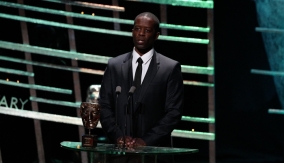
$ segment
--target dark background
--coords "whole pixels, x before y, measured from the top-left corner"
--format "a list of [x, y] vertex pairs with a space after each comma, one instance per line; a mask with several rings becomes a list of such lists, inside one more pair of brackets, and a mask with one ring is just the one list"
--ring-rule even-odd
[[[281, 108], [275, 89], [272, 77], [253, 74], [250, 73], [250, 69], [263, 69], [270, 70], [262, 40], [261, 33], [255, 32], [254, 28], [258, 26], [254, 1], [245, 1], [232, 0], [228, 1], [216, 1], [214, 11], [215, 77], [216, 139], [216, 152], [217, 162], [248, 162], [252, 163], [269, 162], [274, 163], [283, 162], [283, 115], [268, 114], [268, 108]], [[0, 115], [0, 145], [3, 163], [24, 162], [35, 162], [37, 158], [33, 120], [14, 116]], [[45, 121], [41, 121], [44, 148], [47, 162], [59, 161], [64, 162], [76, 162], [78, 158], [77, 153], [60, 148], [59, 143], [63, 141], [79, 141], [77, 126]], [[128, 37], [87, 32], [75, 30], [77, 52], [107, 56], [113, 57], [129, 51], [133, 48], [132, 39]], [[207, 45], [164, 41], [159, 40], [154, 47], [157, 51], [178, 61], [183, 65], [207, 66]], [[40, 46], [64, 50], [69, 50], [68, 35], [66, 29], [27, 23], [31, 45]], [[168, 23], [173, 24], [198, 26], [207, 27], [207, 9], [175, 6], [168, 6]], [[184, 115], [202, 117], [208, 117], [207, 87], [191, 86], [185, 85], [185, 100]], [[73, 89], [72, 72], [34, 66], [36, 84], [69, 89]], [[195, 139], [173, 138], [174, 147], [199, 148], [199, 153], [191, 155], [177, 157], [178, 162], [209, 162], [208, 141]], [[125, 7], [126, 11], [120, 14], [120, 18], [133, 20], [138, 13], [149, 11], [160, 17], [160, 6], [156, 4], [123, 1], [119, 1], [119, 6]], [[22, 43], [21, 28], [18, 21], [0, 18], [0, 40], [18, 43]], [[5, 85], [0, 85], [0, 99], [5, 96], [9, 105], [11, 97], [16, 97], [24, 100], [30, 98], [28, 89], [12, 87]], [[39, 103], [39, 111], [48, 113], [72, 116], [76, 116], [75, 108], [66, 107], [43, 103]], [[82, 100], [86, 99], [86, 89], [93, 84], [100, 84], [102, 76], [80, 73]], [[56, 58], [35, 54], [31, 54], [34, 61], [71, 66], [70, 59]], [[113, 29], [113, 24], [104, 22], [74, 18], [74, 24], [91, 27]], [[66, 17], [60, 16], [30, 11], [26, 11], [26, 16], [41, 19], [66, 23]], [[37, 96], [43, 98], [66, 101], [75, 101], [74, 94], [68, 95], [37, 91]], [[188, 122], [181, 122], [178, 129], [208, 132], [208, 124]], [[72, 6], [73, 12], [89, 14], [95, 13], [95, 15], [111, 17], [113, 12]], [[167, 35], [198, 38], [207, 38], [207, 33], [169, 30]], [[61, 10], [65, 10], [63, 4], [50, 3], [42, 1], [25, 1], [25, 4]], [[0, 73], [0, 79], [14, 81], [19, 80], [23, 83], [28, 83], [27, 77], [4, 73]], [[26, 71], [25, 65], [0, 60], [0, 67], [16, 69]], [[0, 55], [24, 59], [24, 53], [0, 48]], [[106, 64], [101, 64], [79, 61], [79, 67], [104, 70]], [[193, 80], [207, 82], [207, 76], [183, 73], [184, 80]], [[17, 9], [0, 6], [0, 12], [9, 14], [18, 15]], [[121, 31], [131, 31], [132, 25], [121, 25]], [[111, 4], [110, 0], [98, 0], [93, 3]], [[30, 101], [25, 106], [25, 110], [31, 110]], [[96, 131], [103, 136], [100, 130]]]

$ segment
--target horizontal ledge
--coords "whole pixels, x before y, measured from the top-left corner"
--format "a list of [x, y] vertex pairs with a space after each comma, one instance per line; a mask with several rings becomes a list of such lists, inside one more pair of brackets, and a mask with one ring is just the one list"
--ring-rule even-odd
[[79, 108], [81, 104], [81, 102], [71, 102], [65, 101], [53, 100], [41, 98], [30, 96], [29, 100], [30, 99], [32, 101], [38, 102], [51, 104], [56, 105], [66, 106], [70, 107]]
[[284, 114], [284, 110], [282, 109], [270, 109], [269, 108], [268, 113], [273, 114]]
[[[66, 116], [54, 114], [46, 113], [39, 112], [26, 110], [22, 110], [10, 108], [0, 106], [0, 114], [3, 114], [8, 115], [21, 117], [34, 119], [41, 120], [50, 121], [54, 122], [70, 124], [74, 125], [78, 125], [83, 126], [82, 121], [82, 119], [77, 117]], [[98, 122], [97, 128], [101, 128], [101, 124], [99, 123]]]
[[[45, 8], [38, 7], [20, 4], [7, 2], [1, 2], [0, 0], [0, 5], [8, 7], [12, 7], [21, 9], [28, 10], [45, 13], [54, 14], [63, 16], [67, 16], [92, 20], [108, 22], [114, 23], [118, 23], [132, 25], [134, 24], [134, 21], [132, 20], [115, 18], [99, 16], [94, 16], [87, 14], [82, 14], [71, 12], [61, 10], [57, 10]], [[209, 32], [211, 28], [207, 27], [202, 27], [190, 26], [178, 25], [172, 24], [160, 23], [160, 28], [162, 28], [178, 30], [192, 31], [199, 32]]]
[[202, 74], [213, 75], [214, 73], [214, 67], [207, 67], [195, 66], [191, 66], [181, 65], [182, 72], [191, 73]]
[[[23, 52], [27, 52], [35, 54], [44, 55], [54, 57], [58, 57], [76, 60], [86, 61], [88, 62], [101, 63], [106, 64], [111, 57], [83, 53], [73, 52], [48, 48], [35, 46], [22, 44], [9, 42], [3, 41], [0, 40], [0, 48], [22, 51]], [[81, 71], [87, 73], [92, 73], [97, 74], [99, 75], [103, 73], [102, 71], [98, 70], [91, 71], [90, 69], [81, 68], [81, 69], [75, 71]], [[194, 68], [187, 68], [191, 66], [185, 65], [181, 65], [183, 74], [184, 73], [188, 73], [189, 72], [194, 73]], [[11, 61], [14, 60], [8, 57], [0, 57], [3, 60], [7, 60]], [[191, 84], [186, 81], [184, 81], [190, 85], [194, 85], [199, 84], [195, 82]], [[199, 70], [196, 72], [201, 71], [200, 67], [195, 67]], [[203, 83], [199, 83], [204, 86], [207, 84]], [[24, 61], [28, 64], [30, 62]], [[48, 66], [46, 65], [40, 65], [43, 66]], [[14, 61], [16, 62], [16, 58]], [[66, 68], [68, 67], [64, 67], [64, 69]]]
[[214, 84], [212, 83], [201, 82], [195, 81], [183, 80], [183, 84], [186, 85], [202, 86], [210, 87], [214, 87]]
[[143, 2], [152, 3], [163, 4], [175, 6], [183, 6], [187, 7], [204, 8], [212, 8], [214, 7], [214, 3], [213, 0], [206, 0], [208, 1], [204, 0], [129, 0], [127, 1]]
[[54, 87], [44, 86], [32, 84], [19, 83], [11, 81], [8, 81], [0, 79], [0, 84], [8, 85], [13, 86], [25, 88], [39, 90], [51, 92], [66, 94], [72, 94], [72, 90], [66, 89], [56, 88]]
[[283, 29], [271, 28], [260, 27], [256, 27], [255, 30], [255, 31], [260, 32], [276, 33], [278, 33], [283, 34], [284, 32], [284, 30]]
[[[32, 65], [44, 67], [57, 69], [69, 71], [85, 73], [100, 75], [103, 75], [104, 73], [104, 71], [100, 70], [96, 70], [84, 68], [71, 67], [67, 66], [63, 66], [51, 64], [47, 64], [45, 63], [32, 61], [21, 59], [14, 58], [3, 56], [0, 55], [0, 60], [3, 60], [13, 62], [19, 63]], [[0, 70], [1, 72], [1, 67]]]
[[42, 0], [45, 1], [57, 3], [61, 3], [65, 4], [78, 6], [91, 8], [98, 9], [108, 10], [115, 11], [124, 12], [125, 10], [125, 8], [123, 7], [111, 5], [106, 5], [93, 3], [87, 2], [75, 1], [63, 0], [65, 1], [57, 0]]
[[34, 77], [34, 73], [30, 72], [29, 72], [18, 70], [13, 69], [5, 68], [0, 67], [0, 72], [2, 72], [12, 74], [20, 75]]
[[9, 42], [3, 41], [0, 40], [0, 48], [15, 50], [32, 53], [35, 54], [39, 54], [48, 56], [65, 58], [69, 59], [86, 61], [91, 62], [99, 63], [103, 63], [106, 64], [111, 57], [101, 56], [92, 54], [80, 53], [68, 51], [54, 49], [42, 47], [27, 45], [16, 43]]
[[194, 122], [209, 123], [215, 123], [215, 119], [213, 118], [206, 118], [194, 117], [186, 116], [182, 116], [182, 121], [189, 121]]
[[276, 71], [262, 70], [255, 69], [251, 69], [251, 73], [256, 74], [264, 75], [279, 76], [284, 76], [284, 72]]
[[[130, 32], [120, 31], [105, 29], [92, 27], [88, 27], [76, 25], [69, 24], [56, 22], [52, 21], [43, 20], [39, 19], [31, 18], [20, 16], [12, 15], [8, 14], [0, 13], [0, 17], [4, 18], [9, 19], [27, 22], [32, 23], [41, 24], [59, 27], [64, 28], [72, 29], [76, 30], [80, 30], [84, 31], [100, 33], [107, 34], [117, 35], [122, 36], [126, 36], [131, 37], [132, 35], [132, 33]], [[205, 44], [209, 44], [209, 39], [188, 38], [184, 37], [172, 36], [168, 36], [160, 35], [158, 39], [159, 40], [170, 41], [181, 42], [190, 43]]]
[[195, 139], [210, 140], [215, 140], [215, 134], [213, 133], [203, 132], [199, 132], [183, 130], [172, 130], [174, 131], [170, 134], [174, 137], [187, 138]]

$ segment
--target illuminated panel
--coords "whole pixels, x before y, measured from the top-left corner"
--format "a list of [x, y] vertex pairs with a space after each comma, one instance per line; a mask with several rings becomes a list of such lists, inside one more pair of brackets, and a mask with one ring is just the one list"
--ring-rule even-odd
[[0, 72], [2, 72], [12, 74], [22, 75], [27, 76], [34, 77], [34, 73], [24, 71], [18, 70], [13, 69], [3, 68], [0, 67]]
[[188, 7], [205, 8], [213, 8], [214, 6], [213, 0], [206, 0], [208, 1], [204, 0], [129, 0], [127, 1], [143, 2], [152, 3], [163, 4], [175, 6], [184, 6]]
[[212, 67], [207, 67], [191, 66], [181, 65], [182, 72], [189, 73], [203, 74], [212, 75], [214, 74], [214, 68]]
[[[43, 20], [39, 19], [30, 18], [19, 16], [6, 14], [0, 13], [0, 17], [10, 19], [27, 22], [39, 24], [41, 24], [53, 26], [78, 30], [93, 32], [116, 35], [132, 37], [132, 33], [131, 32], [119, 31], [105, 29], [90, 27], [81, 26], [77, 25], [73, 25], [64, 23], [60, 23], [56, 22]], [[161, 35], [159, 36], [159, 40], [172, 41], [180, 42], [191, 43], [208, 44], [210, 40], [206, 39], [188, 38], [184, 37], [170, 36], [165, 36]]]
[[46, 1], [50, 2], [61, 3], [66, 4], [79, 6], [92, 8], [97, 9], [109, 10], [114, 11], [118, 11], [123, 12], [125, 11], [124, 7], [115, 6], [109, 5], [98, 4], [86, 2], [74, 1], [70, 1], [66, 0], [62, 1], [58, 0], [43, 0]]
[[215, 140], [215, 135], [214, 133], [200, 132], [181, 130], [173, 130], [173, 133], [172, 131], [171, 136], [175, 137], [188, 138], [196, 139], [209, 140]]
[[[21, 117], [28, 118], [36, 119], [41, 120], [50, 121], [54, 122], [63, 123], [75, 125], [83, 125], [82, 120], [81, 118], [75, 117], [65, 116], [53, 114], [37, 112], [35, 111], [22, 110], [9, 108], [0, 106], [0, 114], [3, 114], [8, 115]], [[100, 121], [97, 126], [97, 128], [101, 128], [101, 126]]]
[[258, 32], [263, 32], [278, 33], [284, 33], [284, 30], [283, 29], [271, 28], [257, 27], [254, 29]]
[[[118, 23], [125, 24], [133, 25], [135, 21], [131, 20], [123, 19], [106, 17], [100, 16], [94, 16], [86, 14], [82, 14], [64, 11], [38, 7], [26, 5], [16, 4], [18, 3], [1, 2], [0, 0], [0, 5], [8, 7], [12, 7], [22, 9], [40, 12], [53, 14], [72, 17], [88, 19], [102, 21], [114, 23]], [[174, 29], [177, 30], [193, 31], [200, 32], [209, 32], [211, 28], [207, 27], [203, 27], [187, 26], [170, 24], [160, 23], [160, 28]]]
[[44, 86], [32, 84], [19, 83], [11, 81], [1, 80], [0, 78], [0, 84], [4, 84], [7, 85], [20, 87], [25, 88], [40, 90], [52, 92], [67, 94], [72, 94], [72, 90], [66, 89], [57, 88], [53, 87]]
[[[37, 54], [45, 55], [55, 57], [59, 57], [71, 59], [76, 59], [84, 61], [99, 63], [103, 63], [106, 64], [111, 57], [102, 56], [90, 54], [73, 52], [54, 49], [35, 46], [19, 44], [17, 43], [13, 43], [4, 41], [0, 41], [0, 48], [15, 50], [32, 53]], [[187, 73], [195, 73], [194, 68], [199, 69], [195, 71], [197, 72], [206, 72], [210, 73], [210, 66], [209, 68], [194, 66], [181, 65], [182, 67], [182, 72]], [[192, 85], [211, 86], [214, 84], [191, 81], [184, 81], [185, 84]], [[16, 61], [16, 59], [11, 59], [7, 57], [1, 57], [0, 55], [0, 59], [12, 61]], [[90, 70], [86, 69], [81, 68], [80, 71], [88, 71]], [[102, 73], [99, 69], [96, 73], [100, 75]], [[205, 70], [208, 69], [209, 69], [209, 70]]]
[[31, 96], [30, 97], [29, 99], [32, 101], [38, 102], [51, 104], [65, 106], [79, 108], [81, 104], [81, 102], [70, 102], [66, 101], [52, 100], [35, 97]]
[[264, 75], [279, 76], [284, 76], [284, 72], [274, 71], [263, 70], [251, 69], [251, 73]]
[[284, 114], [284, 110], [282, 109], [270, 109], [269, 108], [268, 113], [273, 114]]
[[182, 116], [182, 121], [189, 121], [194, 122], [209, 123], [215, 123], [215, 119], [213, 118], [206, 118], [194, 117], [186, 116]]
[[193, 81], [183, 80], [183, 84], [186, 85], [202, 86], [210, 87], [214, 87], [214, 84], [213, 83], [209, 83], [203, 82]]
[[203, 32], [209, 32], [210, 30], [210, 28], [208, 27], [202, 27], [188, 26], [178, 25], [170, 24], [160, 23], [160, 28], [165, 28], [169, 29], [182, 30], [190, 31]]
[[103, 63], [106, 64], [111, 57], [102, 56], [90, 54], [73, 52], [48, 48], [41, 47], [28, 45], [21, 44], [8, 42], [4, 41], [0, 41], [0, 48], [15, 50], [32, 53], [35, 54], [47, 55], [48, 56], [65, 58], [70, 59], [76, 59], [84, 61], [99, 63]]
[[84, 68], [71, 67], [67, 66], [62, 66], [50, 64], [42, 63], [40, 62], [30, 61], [22, 59], [11, 58], [11, 57], [0, 56], [0, 60], [3, 60], [13, 62], [25, 64], [28, 64], [38, 66], [50, 68], [65, 70], [70, 71], [85, 73], [100, 75], [103, 75], [104, 73], [104, 71], [100, 70], [96, 70]]

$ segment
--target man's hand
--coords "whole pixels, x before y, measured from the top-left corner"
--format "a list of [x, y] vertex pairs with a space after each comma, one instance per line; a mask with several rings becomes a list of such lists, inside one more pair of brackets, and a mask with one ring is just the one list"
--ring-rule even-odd
[[[130, 148], [132, 148], [142, 146], [146, 146], [146, 143], [140, 138], [133, 138], [129, 136], [125, 136], [125, 147]], [[117, 143], [119, 147], [123, 147], [124, 143], [124, 137], [121, 137], [117, 139]]]
[[133, 138], [135, 139], [131, 142], [133, 142], [133, 146], [136, 147], [142, 146], [146, 146], [146, 143], [140, 138]]
[[[124, 144], [126, 148], [127, 147], [130, 146], [127, 144], [132, 144], [129, 142], [132, 142], [133, 138], [129, 136], [124, 136], [126, 137], [121, 137], [117, 139], [117, 141], [118, 147], [122, 147], [120, 148], [124, 147]], [[124, 142], [125, 140], [125, 143]]]

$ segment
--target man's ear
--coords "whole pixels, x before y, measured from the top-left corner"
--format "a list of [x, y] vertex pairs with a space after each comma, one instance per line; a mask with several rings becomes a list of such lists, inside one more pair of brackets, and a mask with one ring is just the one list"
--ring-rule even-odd
[[155, 38], [157, 40], [160, 34], [160, 32], [157, 32]]

